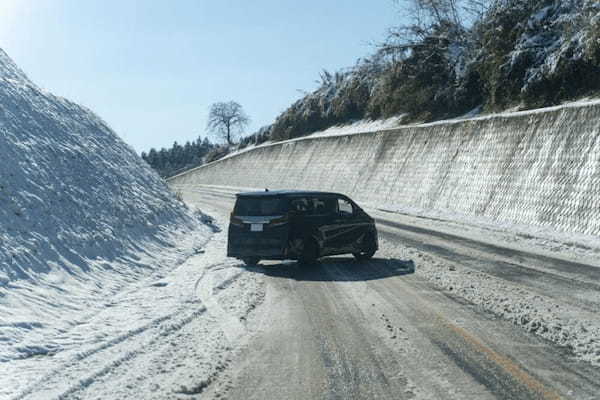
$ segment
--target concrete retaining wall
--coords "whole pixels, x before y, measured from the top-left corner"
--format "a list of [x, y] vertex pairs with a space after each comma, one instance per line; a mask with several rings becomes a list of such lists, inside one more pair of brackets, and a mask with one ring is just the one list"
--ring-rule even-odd
[[505, 222], [551, 228], [561, 231], [596, 235], [600, 233], [600, 140], [600, 103], [568, 106], [535, 112], [417, 126], [385, 131], [333, 137], [309, 138], [260, 147], [187, 172], [170, 179], [172, 187], [202, 184], [278, 188], [299, 188], [343, 192], [360, 201], [378, 205], [393, 205], [453, 213]]

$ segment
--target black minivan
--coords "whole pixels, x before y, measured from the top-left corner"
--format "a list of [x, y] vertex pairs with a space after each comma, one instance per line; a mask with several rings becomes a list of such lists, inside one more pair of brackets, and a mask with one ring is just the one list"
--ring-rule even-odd
[[261, 259], [270, 260], [294, 259], [305, 264], [314, 263], [319, 257], [351, 253], [359, 260], [370, 259], [378, 249], [378, 237], [374, 219], [345, 195], [334, 193], [311, 191], [262, 191], [236, 194], [236, 202], [230, 220], [228, 235], [228, 256], [240, 259], [250, 265], [258, 263]]

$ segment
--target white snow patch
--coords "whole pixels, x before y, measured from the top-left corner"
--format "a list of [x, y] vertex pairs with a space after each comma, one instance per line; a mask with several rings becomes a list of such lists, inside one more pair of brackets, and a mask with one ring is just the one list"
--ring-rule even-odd
[[[76, 324], [57, 333], [53, 338], [58, 351], [4, 363], [0, 383], [0, 398], [21, 399], [74, 398], [99, 399], [116, 398], [173, 399], [199, 395], [214, 382], [227, 387], [227, 371], [235, 352], [242, 348], [250, 334], [245, 320], [263, 301], [265, 288], [262, 276], [246, 271], [239, 261], [226, 258], [223, 253], [227, 234], [220, 229], [207, 243], [205, 235], [201, 233], [190, 239], [202, 250], [170, 269], [163, 269], [130, 285], [104, 301]], [[222, 221], [213, 221], [215, 226], [222, 227]]]
[[[162, 302], [161, 291], [176, 290], [177, 286], [168, 280], [168, 275], [192, 255], [198, 253], [214, 231], [205, 225], [206, 218], [193, 213], [177, 200], [160, 177], [98, 117], [85, 108], [40, 89], [0, 49], [0, 366], [0, 398], [17, 394], [27, 384], [46, 374], [50, 365], [58, 365], [62, 362], [87, 359], [105, 347], [116, 345], [144, 332], [158, 328], [168, 333], [167, 321], [182, 325], [187, 317], [195, 318], [204, 312], [200, 306], [193, 307], [180, 316], [175, 307], [185, 307], [180, 298], [173, 298], [168, 312], [156, 312], [152, 305]], [[138, 351], [127, 346], [114, 354], [113, 362], [125, 362], [128, 353]], [[67, 376], [62, 384], [74, 384]]]
[[600, 366], [600, 321], [596, 313], [583, 310], [568, 304], [561, 303], [551, 298], [532, 291], [518, 285], [469, 268], [458, 263], [452, 263], [414, 249], [383, 240], [381, 253], [386, 255], [416, 260], [416, 273], [432, 282], [437, 286], [482, 308], [525, 329], [530, 332], [571, 350], [576, 357], [596, 366]]
[[377, 131], [393, 129], [401, 126], [402, 121], [406, 115], [399, 115], [391, 118], [378, 120], [359, 120], [349, 124], [337, 125], [321, 131], [315, 132], [305, 137], [305, 138], [309, 138], [329, 136], [339, 136], [357, 134], [368, 132], [377, 132]]

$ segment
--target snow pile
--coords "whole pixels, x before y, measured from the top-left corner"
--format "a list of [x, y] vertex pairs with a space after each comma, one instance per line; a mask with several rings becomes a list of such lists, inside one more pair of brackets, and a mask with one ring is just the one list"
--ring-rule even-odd
[[401, 126], [403, 120], [406, 115], [401, 115], [385, 119], [373, 120], [366, 119], [357, 121], [347, 124], [342, 124], [333, 126], [324, 130], [315, 132], [309, 135], [309, 137], [337, 136], [342, 135], [358, 134], [366, 132], [372, 132], [397, 128]]
[[78, 317], [76, 322], [59, 330], [44, 342], [49, 353], [1, 362], [0, 385], [0, 399], [137, 399], [222, 398], [231, 387], [231, 374], [229, 369], [236, 365], [232, 361], [246, 346], [254, 331], [252, 315], [264, 301], [266, 294], [264, 275], [253, 272], [244, 267], [241, 262], [225, 257], [227, 231], [222, 229], [228, 217], [217, 214], [218, 220], [198, 212], [202, 219], [213, 228], [214, 233], [209, 242], [201, 229], [197, 235], [187, 235], [179, 241], [178, 247], [185, 248], [193, 246], [194, 252], [181, 263], [175, 264], [169, 260], [158, 264], [164, 267], [138, 279]]
[[[101, 303], [129, 283], [159, 268], [172, 267], [181, 262], [197, 243], [209, 235], [208, 229], [200, 229], [202, 223], [179, 203], [158, 176], [100, 119], [87, 109], [40, 89], [0, 50], [0, 361], [52, 352], [54, 348], [44, 340], [44, 336], [66, 329], [87, 313], [94, 313], [94, 305]], [[173, 248], [182, 235], [191, 232], [197, 233], [182, 250]]]
[[0, 376], [0, 399], [55, 399], [59, 398], [112, 399], [158, 399], [197, 398], [210, 386], [225, 392], [229, 383], [228, 372], [234, 354], [245, 345], [251, 333], [245, 321], [263, 301], [265, 290], [262, 275], [252, 273], [241, 267], [240, 263], [225, 257], [226, 232], [222, 231], [214, 235], [209, 243], [174, 269], [136, 281], [125, 290], [105, 300], [104, 305], [93, 315], [52, 339], [60, 350], [50, 357], [32, 357], [3, 364]]
[[431, 281], [437, 286], [519, 326], [530, 332], [571, 350], [579, 359], [584, 360], [596, 366], [600, 366], [600, 322], [596, 312], [580, 307], [537, 293], [531, 289], [470, 268], [462, 263], [451, 263], [437, 256], [430, 255], [408, 247], [382, 239], [383, 254], [409, 259], [418, 260], [417, 274]]

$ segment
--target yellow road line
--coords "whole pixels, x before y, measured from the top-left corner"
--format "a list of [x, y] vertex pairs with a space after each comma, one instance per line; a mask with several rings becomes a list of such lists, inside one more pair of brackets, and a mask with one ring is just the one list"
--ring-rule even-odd
[[438, 317], [442, 323], [458, 335], [475, 349], [486, 355], [489, 360], [493, 362], [518, 382], [525, 386], [526, 388], [535, 393], [542, 399], [555, 400], [563, 398], [558, 393], [553, 390], [547, 389], [544, 384], [528, 373], [518, 365], [507, 357], [500, 354], [485, 345], [474, 336], [463, 328], [451, 323], [438, 314]]

